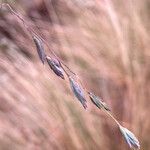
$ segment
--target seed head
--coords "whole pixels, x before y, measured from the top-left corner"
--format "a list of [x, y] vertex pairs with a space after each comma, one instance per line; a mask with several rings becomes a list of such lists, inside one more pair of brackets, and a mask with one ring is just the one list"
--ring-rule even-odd
[[135, 149], [133, 148], [137, 149], [140, 149], [140, 145], [138, 140], [133, 133], [126, 128], [125, 128], [120, 125], [119, 124], [119, 128], [126, 141], [129, 146], [129, 147]]
[[69, 77], [69, 79], [71, 87], [72, 90], [77, 99], [81, 102], [82, 105], [86, 110], [87, 106], [86, 102], [87, 102], [85, 98], [83, 90], [79, 84], [75, 81], [74, 80], [73, 78]]
[[103, 109], [102, 108], [108, 111], [110, 111], [110, 110], [105, 102], [102, 101], [101, 98], [100, 98], [92, 93], [90, 92], [88, 92], [90, 98], [94, 105], [96, 105], [99, 109]]
[[46, 59], [48, 64], [55, 74], [63, 79], [66, 79], [64, 77], [63, 70], [60, 63], [57, 59], [53, 58], [51, 58], [48, 56], [46, 56]]
[[42, 63], [44, 64], [45, 60], [45, 56], [44, 47], [42, 42], [38, 37], [34, 36], [33, 35], [33, 39], [36, 46], [37, 52]]

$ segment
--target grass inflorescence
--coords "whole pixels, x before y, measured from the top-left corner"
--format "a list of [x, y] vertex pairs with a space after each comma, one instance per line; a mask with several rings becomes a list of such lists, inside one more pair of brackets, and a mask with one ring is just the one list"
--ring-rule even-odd
[[[98, 109], [102, 110], [110, 116], [115, 122], [118, 126], [120, 131], [125, 139], [130, 148], [133, 148], [140, 149], [140, 145], [138, 140], [133, 133], [126, 128], [120, 125], [120, 124], [115, 117], [111, 114], [109, 106], [99, 97], [97, 96], [93, 93], [88, 90], [85, 90], [76, 79], [77, 78], [77, 74], [65, 64], [54, 52], [54, 51], [51, 50], [51, 55], [49, 55], [45, 53], [44, 44], [48, 45], [46, 41], [44, 40], [36, 33], [30, 28], [28, 26], [26, 23], [18, 13], [13, 10], [9, 4], [6, 4], [12, 13], [22, 21], [27, 30], [28, 31], [29, 31], [32, 37], [35, 44], [40, 61], [44, 64], [46, 59], [46, 61], [47, 63], [53, 72], [59, 77], [63, 79], [65, 79], [65, 75], [66, 75], [70, 84], [72, 91], [75, 96], [79, 101], [84, 108], [84, 109], [88, 109], [87, 100], [85, 96], [85, 92], [88, 95], [92, 102]], [[0, 6], [5, 6], [4, 4]]]

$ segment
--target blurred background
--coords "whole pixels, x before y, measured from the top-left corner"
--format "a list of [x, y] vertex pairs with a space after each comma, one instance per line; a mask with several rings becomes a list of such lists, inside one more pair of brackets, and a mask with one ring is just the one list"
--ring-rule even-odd
[[[72, 70], [78, 74], [82, 82], [85, 87], [104, 99], [111, 109], [112, 113], [119, 121], [124, 126], [133, 132], [139, 140], [141, 145], [142, 150], [150, 150], [150, 119], [149, 115], [150, 105], [149, 101], [150, 93], [150, 36], [150, 0], [144, 0], [81, 0], [1, 0], [0, 2], [8, 2], [24, 19], [29, 26], [48, 42], [50, 47]], [[0, 12], [0, 150], [73, 150], [124, 150], [129, 149], [118, 129], [116, 125], [111, 118], [95, 107], [87, 97], [88, 105], [86, 112], [70, 90], [69, 83], [57, 77], [49, 68], [47, 64], [43, 66], [38, 57], [34, 43], [30, 35], [24, 27], [21, 21], [11, 14], [7, 7], [3, 7]], [[50, 51], [46, 48], [46, 53], [50, 55]]]

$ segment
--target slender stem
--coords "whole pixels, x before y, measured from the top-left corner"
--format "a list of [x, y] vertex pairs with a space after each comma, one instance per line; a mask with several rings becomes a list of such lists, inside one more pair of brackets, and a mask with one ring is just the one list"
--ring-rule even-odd
[[117, 120], [111, 113], [104, 109], [102, 110], [109, 115], [115, 122], [119, 127], [120, 125], [120, 124]]
[[68, 78], [69, 78], [69, 75], [62, 65], [61, 66]]

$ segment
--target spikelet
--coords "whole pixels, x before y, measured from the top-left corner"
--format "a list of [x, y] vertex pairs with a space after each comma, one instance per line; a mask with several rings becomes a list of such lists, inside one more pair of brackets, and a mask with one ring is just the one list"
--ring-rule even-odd
[[124, 126], [119, 125], [119, 128], [126, 141], [130, 148], [136, 149], [140, 149], [140, 145], [138, 140], [133, 133], [126, 128], [122, 127]]
[[103, 109], [102, 108], [108, 111], [110, 111], [110, 110], [105, 102], [104, 102], [97, 96], [90, 92], [88, 92], [90, 98], [93, 104], [96, 105], [99, 109]]
[[66, 79], [64, 77], [63, 70], [60, 63], [57, 59], [51, 58], [48, 56], [46, 56], [46, 59], [48, 64], [55, 74], [63, 79]]
[[75, 81], [74, 80], [73, 78], [69, 77], [69, 81], [70, 81], [71, 88], [73, 92], [76, 97], [81, 103], [85, 110], [87, 107], [86, 101], [87, 102], [85, 98], [84, 93], [82, 89], [79, 84]]
[[34, 36], [33, 37], [34, 43], [35, 43], [38, 55], [42, 63], [44, 64], [45, 60], [45, 56], [44, 47], [42, 42], [38, 37]]

